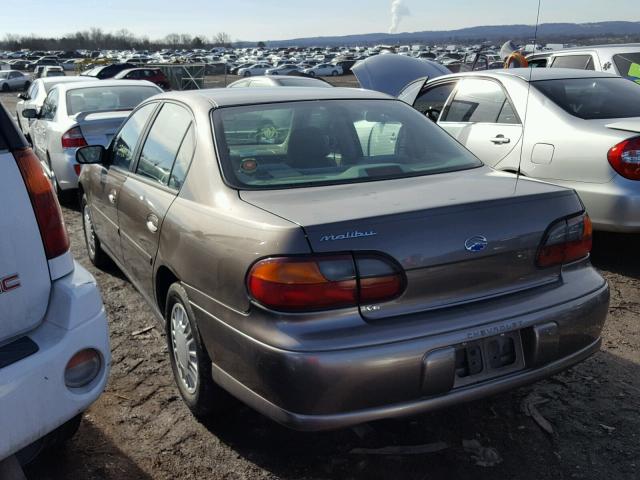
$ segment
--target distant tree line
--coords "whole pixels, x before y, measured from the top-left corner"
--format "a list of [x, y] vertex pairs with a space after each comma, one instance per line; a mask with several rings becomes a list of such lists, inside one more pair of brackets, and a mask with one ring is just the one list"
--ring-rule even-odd
[[24, 35], [6, 34], [0, 41], [0, 49], [15, 51], [23, 49], [53, 51], [72, 51], [81, 49], [92, 50], [126, 50], [130, 49], [143, 50], [156, 50], [165, 48], [174, 49], [186, 49], [220, 47], [231, 47], [233, 43], [230, 34], [223, 32], [218, 33], [209, 38], [202, 35], [196, 35], [172, 33], [167, 35], [163, 39], [151, 40], [145, 36], [137, 36], [125, 28], [114, 32], [106, 32], [99, 28], [90, 28], [89, 30], [81, 31], [59, 37], [45, 37], [33, 35]]

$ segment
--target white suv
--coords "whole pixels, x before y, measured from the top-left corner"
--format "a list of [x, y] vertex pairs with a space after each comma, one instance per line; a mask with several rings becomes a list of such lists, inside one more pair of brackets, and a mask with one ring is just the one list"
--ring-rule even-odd
[[74, 260], [69, 250], [69, 241], [59, 205], [51, 184], [34, 154], [4, 108], [0, 106], [0, 255], [0, 468], [5, 460], [15, 464], [14, 453], [23, 461], [28, 461], [51, 442], [72, 436], [79, 426], [81, 415], [101, 394], [106, 384], [111, 362], [107, 321], [101, 298], [93, 277]]

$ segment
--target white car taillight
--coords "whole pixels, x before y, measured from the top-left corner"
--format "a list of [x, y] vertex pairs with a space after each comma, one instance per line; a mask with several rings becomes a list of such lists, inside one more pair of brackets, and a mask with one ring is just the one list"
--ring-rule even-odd
[[102, 362], [99, 352], [94, 349], [85, 349], [76, 353], [69, 361], [65, 369], [65, 383], [68, 388], [80, 388], [89, 384], [97, 377], [101, 370]]

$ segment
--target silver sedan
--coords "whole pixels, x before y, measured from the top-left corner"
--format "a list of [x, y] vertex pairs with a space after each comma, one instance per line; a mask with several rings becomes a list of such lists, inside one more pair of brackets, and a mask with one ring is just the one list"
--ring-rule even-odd
[[[492, 167], [572, 188], [578, 192], [598, 230], [640, 233], [640, 86], [617, 76], [601, 72], [566, 69], [513, 69], [497, 71], [475, 72], [442, 76], [425, 83], [425, 79], [415, 81], [399, 93], [399, 97], [437, 123], [484, 162]], [[376, 84], [375, 78], [364, 87], [382, 89], [385, 85]], [[415, 78], [407, 78], [407, 83]]]

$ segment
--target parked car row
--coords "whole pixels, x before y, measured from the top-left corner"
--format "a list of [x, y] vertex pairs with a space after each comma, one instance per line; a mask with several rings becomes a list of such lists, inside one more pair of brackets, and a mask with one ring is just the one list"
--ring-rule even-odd
[[[23, 422], [15, 441], [0, 451], [0, 458], [15, 453], [60, 427], [73, 432], [77, 417], [104, 389], [109, 362], [104, 315], [91, 278], [72, 262], [55, 195], [78, 193], [88, 259], [99, 269], [112, 260], [141, 292], [165, 332], [173, 373], [182, 398], [197, 418], [223, 414], [231, 395], [277, 422], [302, 431], [336, 429], [374, 420], [411, 415], [502, 392], [553, 375], [585, 359], [598, 350], [609, 301], [608, 284], [589, 263], [593, 229], [640, 232], [640, 86], [608, 73], [553, 68], [451, 73], [441, 64], [393, 54], [363, 60], [354, 70], [364, 89], [333, 88], [321, 79], [267, 74], [267, 62], [238, 69], [242, 78], [225, 89], [165, 92], [154, 83], [128, 76], [144, 69], [114, 68], [108, 73], [121, 78], [100, 80], [106, 66], [81, 77], [38, 78], [19, 102], [20, 127], [32, 140], [33, 152], [0, 109], [0, 153], [9, 174], [0, 193], [22, 198], [23, 230], [0, 254], [0, 316], [9, 326], [0, 337], [0, 346], [18, 341], [32, 348], [0, 370], [0, 380], [17, 383], [17, 373], [32, 363], [34, 373], [48, 368], [59, 380], [45, 387], [35, 374], [28, 387], [72, 396], [59, 412], [40, 412], [48, 423], [36, 433], [33, 422], [17, 414], [10, 421]], [[84, 338], [47, 357], [39, 355], [60, 339], [47, 337], [46, 327], [64, 322], [69, 333], [79, 325], [56, 306], [55, 288], [66, 288], [62, 295], [89, 295], [93, 308], [89, 346]], [[0, 390], [0, 399], [13, 415], [23, 392]], [[334, 63], [314, 64], [318, 76], [333, 74]], [[30, 323], [20, 323], [30, 299]]]

